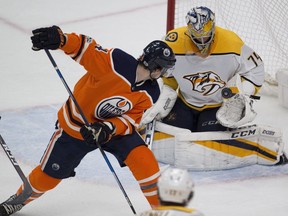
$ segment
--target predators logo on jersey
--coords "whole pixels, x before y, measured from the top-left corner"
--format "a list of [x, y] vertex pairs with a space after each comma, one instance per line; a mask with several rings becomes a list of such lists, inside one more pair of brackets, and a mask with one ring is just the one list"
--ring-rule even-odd
[[207, 96], [212, 94], [216, 92], [220, 89], [224, 87], [226, 83], [223, 81], [221, 79], [218, 75], [210, 71], [206, 71], [208, 72], [204, 72], [191, 75], [187, 75], [182, 78], [189, 80], [192, 84], [192, 90], [201, 93], [203, 93], [204, 96]]

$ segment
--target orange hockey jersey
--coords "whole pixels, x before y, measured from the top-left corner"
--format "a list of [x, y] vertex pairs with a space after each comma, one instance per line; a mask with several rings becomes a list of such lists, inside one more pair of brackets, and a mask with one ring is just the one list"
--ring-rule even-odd
[[[136, 76], [136, 69], [138, 65], [138, 61], [133, 57], [120, 49], [116, 48], [112, 49], [104, 49], [93, 39], [84, 35], [79, 35], [73, 34], [66, 34], [67, 40], [65, 46], [61, 48], [66, 54], [79, 63], [85, 68], [87, 72], [75, 85], [73, 94], [89, 123], [97, 121], [111, 121], [116, 127], [116, 135], [126, 135], [131, 134], [134, 129], [138, 127], [144, 111], [150, 107], [158, 99], [160, 92], [157, 82], [152, 82], [152, 80], [148, 80], [138, 85], [135, 84]], [[71, 98], [69, 97], [67, 101], [58, 112], [58, 119], [60, 126], [67, 133], [73, 137], [84, 140], [79, 132], [82, 125], [84, 125], [84, 121]]]

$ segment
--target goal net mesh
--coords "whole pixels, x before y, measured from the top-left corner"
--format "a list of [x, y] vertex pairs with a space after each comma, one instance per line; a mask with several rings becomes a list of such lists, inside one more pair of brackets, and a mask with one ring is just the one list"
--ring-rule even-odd
[[245, 43], [256, 51], [261, 57], [264, 62], [265, 68], [265, 81], [272, 85], [277, 85], [276, 78], [276, 72], [284, 68], [288, 68], [288, 5], [287, 1], [281, 0], [223, 0], [175, 0], [175, 5], [174, 28], [186, 25], [185, 20], [185, 16], [192, 7], [199, 6], [206, 6], [215, 12], [216, 25], [233, 31], [239, 35]]

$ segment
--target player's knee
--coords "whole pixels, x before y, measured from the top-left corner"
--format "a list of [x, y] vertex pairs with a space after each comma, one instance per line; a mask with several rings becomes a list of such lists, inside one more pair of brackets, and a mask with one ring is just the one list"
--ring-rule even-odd
[[33, 169], [29, 176], [29, 181], [32, 187], [39, 191], [44, 192], [52, 189], [58, 185], [61, 181], [61, 179], [59, 179], [52, 177], [48, 175], [42, 171], [40, 165]]
[[143, 145], [142, 145], [133, 149], [128, 155], [125, 161], [125, 165], [126, 164], [135, 176], [135, 174], [139, 177], [146, 177], [155, 173], [159, 172], [159, 168], [158, 163], [154, 155], [150, 149]]

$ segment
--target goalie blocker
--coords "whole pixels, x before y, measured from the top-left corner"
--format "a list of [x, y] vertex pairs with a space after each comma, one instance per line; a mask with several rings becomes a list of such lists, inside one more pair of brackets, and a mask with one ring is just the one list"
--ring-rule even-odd
[[287, 164], [287, 159], [283, 151], [282, 132], [278, 129], [266, 126], [252, 125], [243, 127], [229, 131], [217, 132], [198, 132], [192, 133], [188, 130], [168, 125], [157, 121], [156, 124], [156, 131], [154, 135], [154, 140], [152, 150], [159, 162], [166, 163], [178, 167], [186, 168], [186, 169], [203, 171], [207, 170], [219, 170], [237, 168], [256, 164], [263, 165], [275, 165], [283, 162], [283, 158]]

